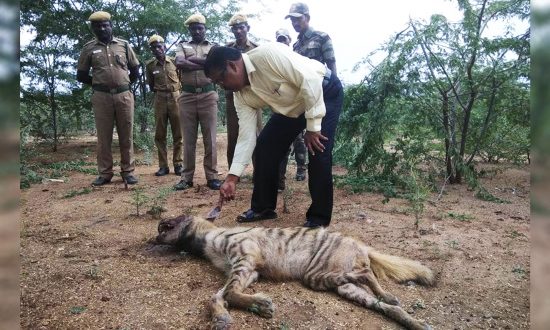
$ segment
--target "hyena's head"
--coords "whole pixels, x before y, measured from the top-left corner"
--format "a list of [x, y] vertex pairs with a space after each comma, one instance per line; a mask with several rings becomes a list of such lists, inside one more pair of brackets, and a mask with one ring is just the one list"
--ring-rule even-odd
[[191, 223], [194, 217], [185, 215], [180, 216], [175, 218], [169, 219], [165, 219], [160, 222], [158, 226], [158, 235], [156, 239], [157, 243], [160, 244], [177, 245], [180, 238], [182, 234]]

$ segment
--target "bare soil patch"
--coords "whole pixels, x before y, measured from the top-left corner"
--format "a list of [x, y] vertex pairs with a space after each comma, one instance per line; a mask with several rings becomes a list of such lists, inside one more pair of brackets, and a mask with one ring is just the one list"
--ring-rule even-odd
[[[26, 329], [209, 329], [209, 317], [205, 302], [224, 284], [225, 277], [206, 261], [152, 244], [151, 239], [155, 237], [158, 220], [149, 215], [137, 217], [135, 207], [131, 203], [134, 186], [126, 191], [119, 176], [110, 185], [94, 188], [90, 186], [93, 176], [77, 172], [69, 172], [64, 183], [45, 181], [21, 192], [21, 328]], [[409, 214], [407, 202], [396, 198], [383, 205], [383, 196], [369, 193], [353, 194], [338, 188], [335, 192], [334, 216], [330, 229], [358, 237], [377, 250], [418, 260], [432, 268], [437, 275], [437, 285], [432, 288], [383, 282], [383, 287], [398, 297], [405, 309], [419, 319], [423, 319], [436, 329], [529, 329], [530, 221], [529, 168], [483, 164], [489, 174], [483, 180], [485, 187], [496, 196], [511, 203], [503, 204], [481, 201], [464, 186], [447, 186], [440, 200], [428, 203], [418, 231], [414, 230], [414, 216]], [[400, 329], [398, 325], [375, 313], [359, 307], [329, 292], [314, 292], [296, 283], [275, 283], [261, 280], [248, 290], [270, 294], [277, 308], [274, 319], [262, 319], [245, 311], [231, 310], [235, 329]], [[175, 216], [185, 212], [205, 216], [217, 200], [218, 192], [207, 189], [202, 166], [202, 147], [198, 147], [194, 189], [169, 194], [163, 217]], [[290, 166], [287, 173], [287, 191], [279, 195], [278, 219], [265, 221], [255, 225], [270, 227], [301, 226], [310, 201], [306, 182], [294, 182], [295, 167]], [[83, 159], [94, 162], [95, 141], [87, 139], [77, 139], [61, 146], [58, 152], [38, 161], [47, 162]], [[248, 174], [239, 186], [237, 200], [224, 206], [216, 224], [220, 226], [236, 226], [235, 217], [249, 207], [252, 184]], [[180, 180], [177, 176], [154, 177], [157, 166], [139, 165], [136, 171], [145, 194], [155, 196], [161, 187], [171, 187]], [[225, 176], [225, 134], [220, 134], [218, 154], [220, 177]], [[71, 192], [92, 190], [68, 197]], [[286, 202], [287, 213], [282, 212]]]

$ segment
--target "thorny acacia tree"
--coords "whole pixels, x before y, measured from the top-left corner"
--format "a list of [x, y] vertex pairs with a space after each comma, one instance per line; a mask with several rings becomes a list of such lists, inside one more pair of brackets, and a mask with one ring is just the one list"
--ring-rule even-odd
[[[462, 20], [454, 25], [441, 15], [433, 15], [428, 23], [411, 20], [406, 29], [397, 34], [380, 49], [388, 56], [363, 80], [361, 85], [350, 88], [347, 93], [345, 111], [341, 119], [338, 154], [357, 174], [375, 172], [386, 178], [393, 176], [401, 160], [415, 163], [435, 157], [444, 160], [446, 179], [451, 183], [461, 183], [466, 169], [472, 166], [474, 159], [484, 153], [508, 132], [517, 130], [524, 138], [520, 152], [528, 156], [529, 100], [529, 28], [516, 33], [509, 22], [525, 22], [529, 17], [529, 1], [522, 0], [494, 1], [485, 0], [479, 1], [458, 0], [457, 4], [463, 14]], [[499, 23], [504, 26], [499, 34], [495, 34]], [[372, 56], [363, 61], [370, 64]], [[442, 149], [437, 148], [437, 143], [443, 143]], [[388, 140], [394, 141], [389, 147]]]

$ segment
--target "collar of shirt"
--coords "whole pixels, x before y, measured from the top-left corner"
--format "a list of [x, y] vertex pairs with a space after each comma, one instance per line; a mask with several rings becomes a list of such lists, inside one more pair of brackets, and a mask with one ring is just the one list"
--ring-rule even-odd
[[[117, 43], [121, 42], [121, 40], [115, 37], [112, 37], [112, 39], [109, 43], [109, 44], [113, 43]], [[98, 39], [96, 37], [95, 41], [96, 39], [96, 44], [104, 45], [108, 45], [102, 42]]]
[[248, 38], [247, 40], [244, 47], [242, 47], [236, 43], [238, 42], [236, 41], [233, 42], [231, 47], [233, 48], [240, 49], [248, 49], [254, 47], [255, 45], [254, 46]]
[[298, 39], [301, 40], [305, 38], [308, 39], [312, 36], [314, 31], [315, 31], [312, 27], [308, 27], [308, 29], [302, 34], [301, 32], [298, 36]]
[[197, 43], [198, 42], [195, 42], [192, 40], [186, 43], [190, 44], [207, 45], [211, 44], [210, 43], [210, 41], [209, 41], [205, 39], [205, 40], [202, 41]]
[[249, 78], [250, 79], [251, 74], [256, 71], [256, 69], [252, 62], [247, 54], [242, 54], [243, 61], [245, 68], [246, 71]]
[[[172, 59], [168, 56], [166, 56], [165, 59], [165, 63], [171, 63], [173, 62]], [[159, 60], [155, 57], [154, 62], [155, 60], [155, 66], [162, 66]]]

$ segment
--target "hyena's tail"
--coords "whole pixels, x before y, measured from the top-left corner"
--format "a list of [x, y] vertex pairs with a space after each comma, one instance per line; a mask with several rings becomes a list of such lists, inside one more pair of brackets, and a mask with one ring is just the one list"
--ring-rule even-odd
[[404, 282], [412, 280], [420, 284], [426, 285], [430, 286], [434, 284], [434, 275], [430, 269], [416, 261], [401, 257], [383, 254], [371, 249], [368, 253], [371, 265], [371, 267], [377, 278], [382, 279], [390, 278], [398, 282]]

